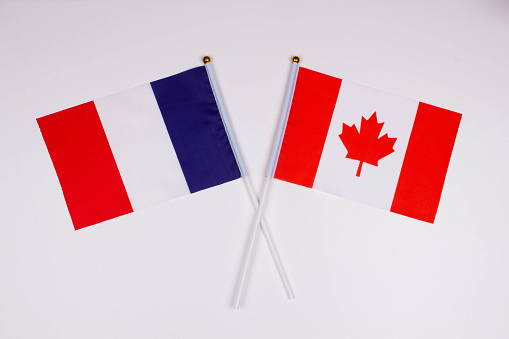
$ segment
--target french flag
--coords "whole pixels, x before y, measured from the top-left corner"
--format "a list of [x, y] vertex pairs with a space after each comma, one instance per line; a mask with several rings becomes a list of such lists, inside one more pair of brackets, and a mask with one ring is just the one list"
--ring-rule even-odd
[[193, 193], [240, 178], [241, 174], [210, 83], [206, 68], [202, 66], [184, 72], [42, 117], [37, 120], [58, 177], [73, 224], [76, 230], [147, 207]]
[[414, 100], [381, 91], [304, 68], [298, 68], [290, 109], [275, 171], [274, 178], [315, 189], [427, 222], [434, 222], [461, 118], [461, 114]]

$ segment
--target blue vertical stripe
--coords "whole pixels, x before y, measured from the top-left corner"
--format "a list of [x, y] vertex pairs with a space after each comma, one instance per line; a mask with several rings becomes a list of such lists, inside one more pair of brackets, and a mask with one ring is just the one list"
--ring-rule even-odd
[[152, 82], [151, 85], [170, 137], [174, 147], [190, 191], [192, 193], [233, 180], [238, 179], [241, 175], [218, 109], [205, 67], [201, 66], [169, 77]]

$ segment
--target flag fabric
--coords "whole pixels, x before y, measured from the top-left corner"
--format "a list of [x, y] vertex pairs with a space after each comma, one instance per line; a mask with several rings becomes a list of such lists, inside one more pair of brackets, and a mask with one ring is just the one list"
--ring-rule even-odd
[[216, 101], [205, 67], [202, 66], [112, 95], [51, 114], [37, 119], [43, 137], [57, 174], [74, 227], [79, 229], [150, 206], [193, 193], [240, 178], [241, 174]]
[[274, 178], [322, 191], [427, 222], [434, 222], [462, 114], [374, 89], [304, 68], [299, 68], [290, 110], [280, 150]]

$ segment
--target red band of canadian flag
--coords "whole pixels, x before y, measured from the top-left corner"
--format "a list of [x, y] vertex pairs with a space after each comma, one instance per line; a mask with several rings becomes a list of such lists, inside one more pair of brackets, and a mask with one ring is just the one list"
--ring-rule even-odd
[[391, 208], [393, 212], [430, 222], [434, 221], [445, 179], [461, 118], [461, 114], [420, 102], [418, 108], [410, 137]]
[[327, 135], [342, 80], [300, 67], [294, 95], [276, 170], [274, 177], [300, 185], [311, 188], [313, 184], [319, 164], [322, 151]]
[[461, 118], [461, 114], [336, 78], [300, 67], [284, 137], [274, 177], [278, 179], [319, 190], [428, 222], [433, 223], [435, 218], [456, 136]]

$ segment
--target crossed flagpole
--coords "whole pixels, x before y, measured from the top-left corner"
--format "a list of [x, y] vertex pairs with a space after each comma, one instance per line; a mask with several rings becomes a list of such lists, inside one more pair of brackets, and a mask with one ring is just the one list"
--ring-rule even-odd
[[[455, 139], [462, 114], [419, 102], [414, 112], [415, 116], [403, 162], [397, 173], [401, 172], [397, 181], [396, 192], [391, 199], [390, 211], [428, 222], [433, 223]], [[290, 299], [294, 298], [293, 294], [274, 246], [267, 227], [262, 218], [263, 212], [272, 180], [275, 174], [291, 109], [299, 71], [299, 58], [294, 56], [281, 114], [265, 178], [259, 203], [254, 193], [243, 164], [239, 166], [254, 205], [257, 209], [239, 278], [234, 303], [235, 309], [240, 306], [248, 273], [250, 269], [260, 223], [268, 243], [287, 292]], [[353, 124], [351, 128], [343, 123], [343, 131], [339, 136], [348, 152], [346, 158], [360, 161], [356, 176], [359, 177], [363, 161], [378, 166], [377, 161], [394, 151], [393, 146], [396, 138], [389, 138], [386, 134], [379, 138], [382, 123], [378, 123], [375, 111], [370, 119], [361, 118], [362, 132], [370, 129], [377, 134], [371, 137], [376, 143], [375, 151], [369, 159], [350, 154], [352, 148], [365, 147], [352, 140], [361, 134]], [[328, 76], [311, 70], [301, 69], [302, 79], [311, 78], [300, 83], [299, 87], [313, 86], [313, 91], [321, 79], [328, 78], [320, 88], [326, 89], [328, 93], [325, 102], [336, 103], [342, 79]], [[436, 164], [439, 159], [440, 165], [432, 166], [425, 175], [435, 179], [426, 181], [433, 189], [422, 191], [422, 182], [416, 184], [414, 171], [422, 171], [422, 164], [426, 161], [434, 161]], [[295, 112], [306, 111], [304, 102], [312, 97], [311, 92], [306, 95], [299, 95], [300, 104], [296, 101]], [[439, 120], [444, 126], [444, 133], [434, 134], [425, 131]], [[328, 115], [328, 125], [334, 115], [334, 106], [324, 105], [321, 115]], [[296, 117], [291, 125], [289, 133], [298, 126], [307, 130], [306, 121]], [[439, 149], [439, 153], [434, 152], [431, 158], [424, 149]], [[302, 186], [311, 187], [293, 179], [288, 181]], [[401, 199], [398, 195], [412, 196], [412, 199]], [[314, 180], [319, 163], [314, 169], [313, 180]], [[283, 149], [285, 160], [289, 155]], [[325, 143], [328, 134], [324, 134], [323, 141]], [[232, 139], [232, 144], [236, 150], [236, 142]], [[424, 176], [419, 176], [419, 181], [423, 180]], [[319, 152], [323, 152], [323, 143]], [[285, 166], [280, 162], [281, 170]], [[358, 92], [353, 97], [359, 96]]]
[[284, 102], [283, 111], [276, 136], [276, 140], [272, 151], [271, 158], [262, 191], [262, 196], [259, 202], [254, 190], [252, 183], [245, 166], [232, 129], [229, 120], [217, 83], [210, 57], [204, 56], [203, 60], [219, 110], [222, 119], [243, 179], [252, 203], [257, 210], [255, 220], [251, 228], [249, 240], [239, 278], [234, 301], [234, 306], [237, 310], [240, 306], [244, 292], [247, 274], [250, 269], [254, 250], [254, 246], [258, 237], [258, 231], [261, 228], [289, 299], [294, 299], [295, 297], [286, 274], [273, 240], [268, 226], [262, 217], [263, 208], [265, 204], [270, 182], [273, 177], [288, 115], [298, 70], [299, 57], [294, 57], [293, 60], [290, 79], [286, 93]]

